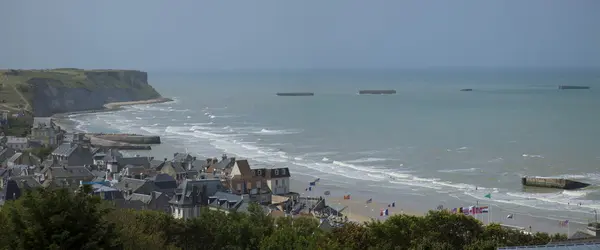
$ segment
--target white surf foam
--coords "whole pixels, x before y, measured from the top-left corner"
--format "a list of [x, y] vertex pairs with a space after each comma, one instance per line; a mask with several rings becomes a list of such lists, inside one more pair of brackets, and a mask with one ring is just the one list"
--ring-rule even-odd
[[345, 161], [345, 162], [350, 163], [367, 163], [376, 162], [387, 161], [390, 159], [381, 158], [369, 157], [367, 158], [360, 158], [358, 159]]
[[270, 135], [280, 135], [295, 134], [299, 133], [302, 131], [294, 130], [274, 130], [266, 129], [262, 129], [259, 131], [255, 132], [255, 134]]
[[471, 172], [475, 172], [481, 170], [478, 168], [468, 168], [466, 169], [452, 169], [442, 170], [438, 170], [438, 172], [449, 173], [458, 173]]

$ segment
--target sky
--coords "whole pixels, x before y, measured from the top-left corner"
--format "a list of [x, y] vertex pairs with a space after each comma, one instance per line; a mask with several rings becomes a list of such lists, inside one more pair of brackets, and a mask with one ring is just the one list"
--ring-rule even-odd
[[123, 68], [149, 70], [311, 69], [378, 68], [390, 69], [475, 67], [480, 68], [579, 68], [600, 68], [600, 0], [563, 1], [551, 0], [451, 0], [412, 1], [390, 0], [288, 0], [216, 1], [188, 0], [167, 1], [157, 0], [104, 0], [100, 1], [64, 0], [1, 0], [0, 5], [0, 68], [42, 68], [65, 67], [92, 68]]

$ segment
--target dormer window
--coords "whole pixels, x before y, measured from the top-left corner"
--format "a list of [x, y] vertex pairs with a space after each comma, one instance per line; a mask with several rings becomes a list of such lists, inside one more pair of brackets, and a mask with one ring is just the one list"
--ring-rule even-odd
[[262, 171], [261, 170], [257, 170], [257, 175], [260, 176], [262, 175]]
[[285, 175], [286, 173], [286, 169], [281, 169], [282, 173], [282, 175]]
[[279, 170], [277, 169], [275, 169], [275, 175], [278, 176], [279, 176]]

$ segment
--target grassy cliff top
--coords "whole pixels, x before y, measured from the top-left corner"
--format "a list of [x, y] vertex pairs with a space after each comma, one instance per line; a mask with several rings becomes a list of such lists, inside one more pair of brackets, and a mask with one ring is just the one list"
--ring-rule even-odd
[[153, 97], [159, 95], [147, 82], [147, 73], [141, 71], [131, 70], [98, 69], [92, 70], [87, 70], [72, 68], [59, 68], [55, 69], [27, 70], [0, 69], [0, 111], [4, 110], [14, 112], [21, 110], [31, 111], [31, 104], [34, 97], [32, 87], [41, 84], [45, 84], [49, 86], [64, 88], [83, 88], [91, 90], [102, 88], [127, 88], [136, 90]]

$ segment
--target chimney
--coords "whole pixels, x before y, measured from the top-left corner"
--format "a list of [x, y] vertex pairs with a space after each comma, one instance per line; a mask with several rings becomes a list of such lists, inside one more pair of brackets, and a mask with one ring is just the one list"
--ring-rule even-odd
[[210, 165], [212, 163], [212, 159], [211, 158], [207, 158], [206, 161], [206, 163]]
[[164, 162], [168, 161], [167, 160], [167, 158], [164, 158]]
[[177, 154], [178, 153], [174, 153], [173, 157], [175, 158]]
[[193, 162], [189, 162], [187, 163], [188, 167], [188, 170], [191, 170], [193, 166], [192, 163]]
[[227, 159], [227, 155], [225, 154], [222, 155], [222, 160], [226, 160]]

